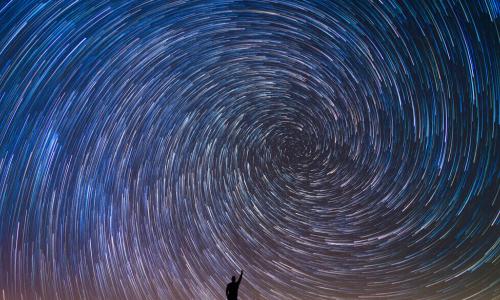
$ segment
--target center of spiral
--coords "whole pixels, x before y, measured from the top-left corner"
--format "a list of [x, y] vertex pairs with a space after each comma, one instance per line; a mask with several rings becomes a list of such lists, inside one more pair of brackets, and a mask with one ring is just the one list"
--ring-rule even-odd
[[276, 158], [286, 166], [290, 167], [297, 166], [305, 166], [311, 161], [314, 148], [314, 144], [309, 134], [303, 131], [297, 130], [291, 130], [279, 135], [274, 139], [272, 147], [273, 151], [272, 156]]

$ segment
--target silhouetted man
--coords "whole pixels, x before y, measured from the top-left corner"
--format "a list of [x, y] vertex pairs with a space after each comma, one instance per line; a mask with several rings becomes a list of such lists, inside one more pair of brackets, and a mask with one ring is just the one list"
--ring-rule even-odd
[[237, 297], [239, 285], [241, 281], [243, 273], [243, 270], [242, 270], [240, 275], [238, 281], [234, 281], [236, 280], [236, 276], [232, 276], [232, 282], [227, 285], [226, 291], [226, 295], [228, 300], [237, 300]]

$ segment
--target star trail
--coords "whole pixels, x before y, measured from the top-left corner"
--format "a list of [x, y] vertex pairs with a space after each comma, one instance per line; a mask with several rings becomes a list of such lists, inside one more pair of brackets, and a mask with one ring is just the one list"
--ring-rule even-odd
[[497, 0], [345, 1], [10, 1], [0, 3], [0, 299], [225, 299], [225, 288], [231, 277], [245, 271], [239, 293], [240, 299], [487, 299], [500, 297], [500, 4]]

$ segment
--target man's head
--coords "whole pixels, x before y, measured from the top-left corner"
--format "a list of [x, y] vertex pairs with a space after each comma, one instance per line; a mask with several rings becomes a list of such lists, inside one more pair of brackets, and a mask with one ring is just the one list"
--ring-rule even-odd
[[233, 275], [231, 279], [233, 283], [234, 282], [236, 281], [236, 277], [234, 276]]

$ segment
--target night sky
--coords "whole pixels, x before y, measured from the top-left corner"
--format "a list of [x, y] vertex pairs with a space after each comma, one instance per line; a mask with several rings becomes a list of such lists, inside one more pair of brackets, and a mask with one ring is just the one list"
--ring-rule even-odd
[[53, 1], [3, 0], [0, 9], [0, 299], [224, 299], [225, 288], [231, 277], [245, 271], [239, 294], [241, 299], [489, 299], [500, 297], [500, 6], [499, 0], [331, 1]]

